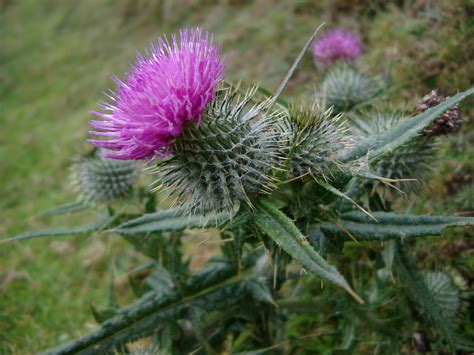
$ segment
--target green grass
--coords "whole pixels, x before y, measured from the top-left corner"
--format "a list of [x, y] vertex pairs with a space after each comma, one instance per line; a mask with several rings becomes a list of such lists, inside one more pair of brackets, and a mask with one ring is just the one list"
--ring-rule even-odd
[[[20, 2], [0, 1], [0, 172], [1, 237], [54, 225], [79, 224], [87, 217], [63, 217], [50, 220], [30, 217], [41, 211], [75, 199], [68, 180], [68, 167], [73, 156], [87, 150], [89, 112], [102, 97], [101, 92], [112, 86], [110, 76], [124, 72], [135, 54], [161, 33], [174, 31], [183, 26], [199, 25], [214, 32], [226, 51], [232, 52], [227, 79], [259, 83], [272, 89], [276, 87], [308, 36], [323, 20], [331, 27], [337, 14], [338, 23], [361, 32], [368, 48], [364, 63], [368, 70], [379, 74], [386, 69], [392, 48], [397, 49], [394, 64], [394, 95], [398, 102], [409, 99], [412, 103], [429, 88], [438, 85], [450, 94], [467, 88], [474, 71], [468, 57], [472, 41], [472, 21], [459, 8], [470, 6], [459, 0], [453, 10], [457, 16], [451, 24], [447, 0], [435, 13], [442, 18], [433, 32], [429, 18], [392, 5], [377, 12], [374, 18], [370, 17], [374, 6], [356, 7], [354, 13], [344, 10], [344, 1], [325, 1], [316, 6], [306, 1], [231, 1], [226, 5], [213, 1], [164, 1], [158, 6], [149, 1], [45, 1], [25, 0]], [[125, 273], [137, 257], [124, 241], [96, 236], [56, 240], [49, 239], [0, 245], [0, 353], [29, 353], [52, 346], [83, 333], [95, 324], [88, 304], [103, 304], [106, 298], [111, 256], [119, 261], [118, 291], [122, 304], [131, 300], [125, 285]], [[321, 73], [315, 70], [308, 54], [288, 86], [287, 92], [295, 98], [312, 92]], [[464, 149], [450, 160], [469, 160], [469, 154]], [[423, 50], [416, 49], [421, 41]]]

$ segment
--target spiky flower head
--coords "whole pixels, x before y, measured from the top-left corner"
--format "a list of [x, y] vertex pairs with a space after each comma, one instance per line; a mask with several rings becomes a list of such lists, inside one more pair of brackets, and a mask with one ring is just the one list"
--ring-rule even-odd
[[276, 112], [269, 113], [265, 103], [253, 104], [255, 90], [250, 90], [242, 97], [238, 89], [224, 89], [218, 96], [205, 110], [201, 125], [187, 125], [173, 146], [173, 154], [167, 159], [159, 162], [152, 172], [158, 174], [157, 186], [175, 196], [179, 205], [189, 202], [190, 212], [217, 212], [232, 211], [235, 203], [240, 201], [251, 204], [251, 196], [273, 189], [273, 169], [278, 167], [280, 160], [279, 154], [280, 150], [277, 132], [273, 127], [280, 114]]
[[[413, 179], [413, 181], [396, 182], [392, 184], [406, 193], [420, 192], [423, 184], [426, 179], [433, 171], [436, 165], [436, 157], [437, 145], [431, 140], [426, 137], [421, 137], [395, 150], [381, 159], [370, 167], [376, 175], [384, 178], [393, 179]], [[392, 128], [402, 120], [410, 119], [399, 112], [393, 111], [379, 112], [365, 112], [350, 115], [351, 129], [355, 141], [375, 136]], [[376, 182], [373, 187], [381, 186], [381, 183]]]
[[317, 66], [327, 66], [338, 60], [352, 61], [359, 57], [362, 53], [362, 44], [358, 36], [351, 32], [338, 28], [330, 30], [325, 33], [315, 41], [313, 49], [313, 55], [314, 61]]
[[336, 157], [338, 152], [349, 145], [349, 141], [342, 120], [342, 114], [332, 115], [332, 108], [325, 110], [316, 102], [310, 105], [304, 103], [300, 105], [294, 105], [289, 108], [289, 113], [288, 117], [285, 121], [287, 127], [285, 129], [289, 134], [289, 150], [288, 154], [289, 164], [289, 177], [292, 178], [305, 175], [309, 175], [313, 177], [321, 177], [327, 180], [339, 167]]
[[101, 203], [110, 202], [116, 199], [124, 197], [131, 191], [138, 175], [138, 168], [136, 162], [132, 161], [127, 161], [113, 160], [102, 156], [101, 153], [107, 154], [107, 152], [102, 152], [96, 151], [93, 154], [79, 158], [75, 162], [72, 167], [72, 180], [75, 187], [81, 198], [85, 202]]
[[[457, 132], [462, 128], [463, 120], [458, 105], [457, 105], [449, 109], [428, 127], [425, 130], [425, 134], [432, 136], [439, 136]], [[446, 99], [446, 98], [438, 94], [437, 90], [433, 90], [423, 97], [414, 110], [416, 114], [420, 114], [428, 109], [437, 105]]]
[[115, 78], [118, 89], [109, 95], [110, 102], [101, 104], [102, 112], [92, 112], [104, 120], [94, 120], [90, 122], [95, 129], [90, 133], [107, 140], [90, 139], [97, 146], [110, 150], [106, 157], [116, 159], [127, 160], [152, 159], [157, 156], [165, 156], [169, 154], [174, 141], [181, 133], [185, 125], [192, 121], [200, 122], [203, 110], [215, 96], [216, 87], [223, 77], [225, 64], [221, 52], [220, 46], [213, 43], [213, 36], [207, 32], [203, 33], [200, 29], [184, 29], [171, 36], [171, 43], [166, 36], [159, 38], [144, 55], [138, 53], [136, 62], [127, 74], [124, 81]]
[[327, 107], [333, 106], [336, 113], [349, 110], [353, 108], [357, 105], [365, 102], [371, 99], [383, 89], [383, 82], [378, 78], [372, 78], [363, 74], [356, 69], [346, 64], [343, 64], [332, 67], [325, 76], [318, 93]]

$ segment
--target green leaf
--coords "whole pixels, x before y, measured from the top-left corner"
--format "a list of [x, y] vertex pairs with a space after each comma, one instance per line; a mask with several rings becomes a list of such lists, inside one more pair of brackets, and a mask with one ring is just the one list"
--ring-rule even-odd
[[411, 298], [420, 305], [429, 317], [436, 325], [439, 329], [448, 343], [453, 353], [456, 353], [455, 338], [449, 321], [443, 317], [443, 312], [425, 283], [422, 275], [418, 270], [416, 265], [400, 241], [395, 241], [391, 243], [396, 243], [396, 250], [394, 260], [395, 272], [405, 285]]
[[93, 315], [97, 323], [101, 324], [107, 320], [117, 315], [118, 309], [114, 307], [109, 307], [101, 309], [96, 309], [91, 303], [90, 307]]
[[344, 278], [335, 267], [328, 264], [321, 256], [308, 242], [291, 220], [270, 202], [264, 199], [260, 199], [257, 205], [257, 209], [254, 216], [256, 224], [261, 231], [269, 237], [286, 252], [295, 259], [301, 263], [304, 268], [321, 278], [335, 283], [343, 288], [353, 296], [358, 302], [363, 303], [363, 301], [352, 289]]
[[251, 269], [243, 270], [237, 276], [237, 269], [221, 264], [216, 271], [216, 266], [210, 269], [200, 271], [196, 276], [192, 276], [187, 282], [187, 288], [195, 291], [191, 294], [184, 296], [174, 288], [164, 292], [149, 292], [135, 303], [118, 311], [115, 316], [104, 321], [100, 328], [78, 339], [46, 352], [50, 354], [68, 354], [72, 353], [91, 354], [100, 354], [119, 347], [126, 343], [143, 337], [163, 329], [169, 322], [187, 316], [190, 307], [198, 307], [207, 312], [223, 309], [227, 309], [241, 300], [247, 293], [245, 284], [249, 277], [252, 277]]
[[441, 115], [446, 111], [474, 93], [474, 87], [469, 90], [459, 93], [452, 97], [448, 98], [437, 106], [433, 107], [414, 117], [402, 121], [393, 128], [385, 132], [366, 139], [361, 142], [350, 149], [342, 152], [338, 159], [342, 162], [348, 162], [353, 161], [369, 154], [369, 160], [376, 161], [385, 155], [404, 145], [414, 139], [420, 134]]
[[343, 215], [338, 223], [324, 223], [317, 226], [325, 235], [342, 238], [348, 240], [354, 238], [359, 241], [365, 241], [399, 239], [442, 235], [443, 231], [450, 227], [474, 225], [474, 217], [440, 216], [421, 216], [397, 214], [390, 212], [373, 212], [372, 214], [377, 220], [377, 222], [365, 215], [359, 212], [353, 212]]
[[60, 215], [78, 212], [85, 210], [91, 207], [91, 204], [87, 203], [83, 201], [78, 201], [80, 202], [75, 202], [62, 205], [56, 207], [51, 209], [49, 209], [39, 214], [39, 216], [44, 217]]
[[216, 215], [209, 216], [197, 215], [187, 215], [185, 208], [177, 208], [179, 209], [174, 209], [162, 211], [150, 214], [146, 214], [138, 218], [126, 222], [118, 226], [114, 231], [120, 234], [126, 235], [140, 233], [161, 232], [181, 230], [187, 228], [204, 228], [215, 227], [225, 222], [230, 219], [230, 213], [223, 213]]
[[16, 241], [35, 238], [46, 237], [57, 237], [75, 235], [85, 234], [100, 230], [109, 223], [112, 219], [111, 217], [107, 217], [96, 223], [75, 227], [57, 228], [40, 231], [24, 233], [11, 238], [0, 240], [0, 243], [5, 242]]
[[269, 287], [266, 279], [261, 277], [251, 279], [247, 282], [247, 286], [251, 294], [255, 300], [266, 303], [269, 303], [277, 307], [277, 305], [273, 299], [270, 287]]

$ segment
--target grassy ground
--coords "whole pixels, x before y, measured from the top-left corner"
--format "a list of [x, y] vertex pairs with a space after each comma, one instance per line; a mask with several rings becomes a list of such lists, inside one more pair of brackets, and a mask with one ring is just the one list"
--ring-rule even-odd
[[[68, 180], [68, 167], [73, 156], [86, 150], [88, 111], [95, 108], [103, 90], [111, 86], [110, 76], [124, 72], [135, 54], [161, 33], [173, 31], [183, 26], [199, 25], [215, 33], [225, 50], [233, 52], [228, 78], [255, 81], [274, 89], [308, 36], [323, 20], [330, 26], [340, 24], [360, 32], [367, 45], [364, 67], [375, 74], [386, 69], [390, 57], [393, 61], [394, 84], [392, 93], [397, 102], [412, 102], [430, 88], [439, 86], [450, 94], [467, 88], [472, 79], [473, 65], [468, 59], [472, 49], [473, 25], [467, 14], [474, 8], [466, 2], [441, 2], [440, 6], [405, 5], [364, 6], [361, 2], [335, 1], [312, 2], [308, 1], [162, 1], [155, 4], [150, 1], [101, 1], [87, 0], [72, 2], [24, 0], [20, 2], [4, 0], [0, 2], [0, 35], [2, 39], [0, 58], [0, 207], [2, 213], [0, 236], [7, 236], [28, 230], [70, 223], [80, 223], [81, 219], [69, 217], [50, 220], [30, 217], [45, 209], [74, 199]], [[120, 257], [119, 279], [136, 257], [124, 241], [94, 237], [86, 238], [36, 241], [0, 245], [0, 353], [29, 353], [74, 337], [95, 325], [89, 310], [89, 304], [101, 304], [105, 301], [111, 255]], [[320, 74], [314, 69], [309, 54], [288, 87], [289, 95], [296, 96], [311, 93]], [[459, 153], [451, 155], [445, 172], [473, 159], [462, 146]], [[124, 304], [131, 297], [118, 281], [120, 299]], [[430, 190], [442, 191], [438, 181]], [[434, 201], [444, 199], [439, 192]]]

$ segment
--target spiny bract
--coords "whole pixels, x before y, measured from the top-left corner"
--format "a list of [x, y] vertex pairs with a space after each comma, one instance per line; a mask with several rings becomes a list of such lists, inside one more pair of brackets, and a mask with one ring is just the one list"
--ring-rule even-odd
[[216, 212], [231, 211], [236, 201], [250, 202], [249, 196], [271, 190], [273, 186], [273, 171], [280, 165], [280, 139], [274, 126], [281, 115], [280, 113], [268, 110], [268, 101], [258, 104], [253, 104], [255, 89], [250, 90], [242, 97], [237, 89], [228, 88], [221, 91], [215, 101], [210, 104], [204, 113], [201, 125], [187, 125], [173, 147], [173, 153], [170, 158], [160, 162], [151, 171], [160, 175], [156, 183], [157, 189], [170, 190], [180, 205], [189, 201], [191, 212]]
[[383, 88], [383, 84], [379, 78], [372, 78], [363, 74], [356, 69], [346, 64], [342, 64], [331, 68], [325, 76], [318, 93], [326, 107], [334, 107], [335, 114], [342, 111], [348, 111], [357, 105], [365, 102], [371, 99]]
[[99, 150], [92, 155], [83, 157], [76, 160], [72, 167], [72, 180], [82, 200], [89, 202], [109, 202], [127, 195], [132, 189], [138, 174], [137, 164], [133, 161], [122, 161], [109, 159], [99, 155]]
[[289, 143], [289, 177], [292, 178], [309, 174], [311, 177], [323, 177], [326, 181], [340, 167], [336, 159], [337, 153], [349, 145], [349, 140], [342, 122], [342, 114], [332, 116], [332, 108], [325, 110], [322, 109], [319, 104], [315, 103], [311, 105], [303, 104], [299, 106], [291, 106], [289, 109], [289, 116], [285, 121], [285, 129], [288, 133]]
[[[411, 181], [397, 182], [393, 184], [406, 193], [419, 192], [423, 183], [435, 168], [437, 146], [434, 141], [425, 137], [421, 137], [406, 145], [395, 150], [389, 155], [387, 155], [370, 167], [378, 176], [391, 179], [414, 179]], [[351, 131], [354, 136], [354, 140], [357, 141], [382, 133], [392, 128], [402, 120], [409, 119], [402, 114], [397, 112], [387, 111], [389, 112], [364, 112], [350, 115]], [[381, 183], [376, 182], [374, 186], [381, 186]]]

